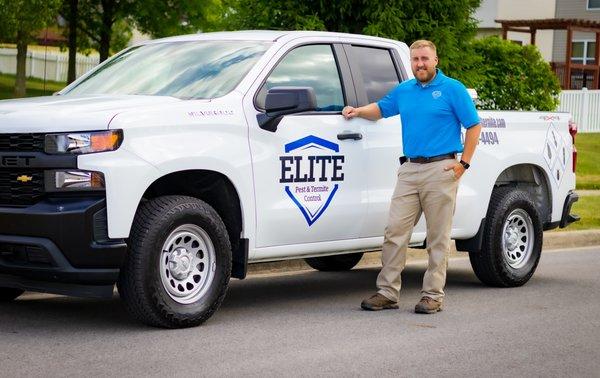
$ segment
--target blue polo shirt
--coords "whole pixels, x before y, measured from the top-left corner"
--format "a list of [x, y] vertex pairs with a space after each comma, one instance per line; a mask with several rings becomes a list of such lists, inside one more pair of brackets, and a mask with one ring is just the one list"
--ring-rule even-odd
[[424, 85], [414, 78], [401, 83], [377, 103], [384, 118], [390, 117], [400, 114], [402, 125], [403, 151], [405, 156], [412, 158], [419, 157], [430, 157], [450, 153], [459, 153], [463, 151], [463, 146], [461, 142], [461, 125], [467, 129], [479, 124], [480, 120], [473, 102], [465, 86], [460, 82], [444, 75], [442, 71], [438, 69], [436, 75], [432, 81]]

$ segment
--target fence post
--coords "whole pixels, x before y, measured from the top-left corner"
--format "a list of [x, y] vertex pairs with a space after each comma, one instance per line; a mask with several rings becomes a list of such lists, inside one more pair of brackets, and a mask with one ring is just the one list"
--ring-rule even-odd
[[29, 60], [29, 73], [26, 72], [26, 77], [30, 77], [29, 76], [33, 77], [34, 73], [35, 65], [33, 53], [34, 52], [28, 51], [26, 56]]
[[54, 55], [55, 61], [55, 74], [54, 81], [61, 81], [60, 73], [62, 72], [60, 71], [61, 65], [61, 56], [57, 54]]
[[580, 126], [582, 130], [587, 131], [588, 129], [588, 122], [589, 116], [588, 118], [589, 106], [589, 94], [588, 90], [585, 86], [581, 91], [582, 97], [581, 113], [582, 115], [581, 120], [581, 124]]

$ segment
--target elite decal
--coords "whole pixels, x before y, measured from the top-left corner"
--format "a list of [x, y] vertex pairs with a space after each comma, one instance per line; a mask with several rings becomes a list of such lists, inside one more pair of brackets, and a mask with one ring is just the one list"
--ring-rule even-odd
[[339, 145], [312, 135], [303, 138], [287, 144], [284, 147], [285, 155], [279, 156], [281, 172], [279, 183], [285, 184], [284, 191], [299, 209], [309, 226], [313, 225], [324, 213], [332, 201], [339, 188], [339, 183], [344, 181], [343, 167], [345, 160], [345, 156], [340, 154]]

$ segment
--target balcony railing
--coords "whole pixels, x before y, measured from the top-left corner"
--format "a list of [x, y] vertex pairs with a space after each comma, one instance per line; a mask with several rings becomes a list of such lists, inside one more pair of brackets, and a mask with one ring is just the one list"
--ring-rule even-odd
[[567, 88], [567, 81], [568, 75], [565, 63], [559, 62], [551, 62], [550, 64], [552, 69], [558, 78], [562, 89], [580, 89], [584, 88], [593, 89], [600, 89], [599, 82], [600, 67], [596, 65], [572, 64], [570, 66], [570, 86]]

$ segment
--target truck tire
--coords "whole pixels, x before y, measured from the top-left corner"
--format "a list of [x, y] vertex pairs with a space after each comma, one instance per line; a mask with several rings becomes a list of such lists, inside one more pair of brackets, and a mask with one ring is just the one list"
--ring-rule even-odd
[[511, 187], [500, 187], [493, 190], [485, 222], [482, 250], [469, 252], [470, 262], [477, 277], [485, 284], [497, 287], [514, 287], [521, 286], [529, 280], [535, 271], [541, 255], [543, 236], [542, 223], [537, 208], [527, 192]]
[[219, 307], [225, 296], [230, 277], [232, 260], [230, 241], [224, 224], [215, 210], [206, 203], [196, 198], [183, 196], [162, 196], [140, 204], [133, 223], [128, 252], [118, 280], [118, 289], [128, 311], [134, 318], [150, 326], [169, 328], [180, 328], [196, 326], [207, 320]]
[[17, 298], [24, 293], [24, 291], [19, 289], [11, 288], [0, 288], [0, 302], [8, 302], [13, 300]]
[[363, 255], [362, 251], [361, 253], [356, 253], [337, 255], [320, 257], [306, 258], [305, 260], [308, 265], [314, 269], [321, 271], [346, 271], [351, 269], [359, 262]]

